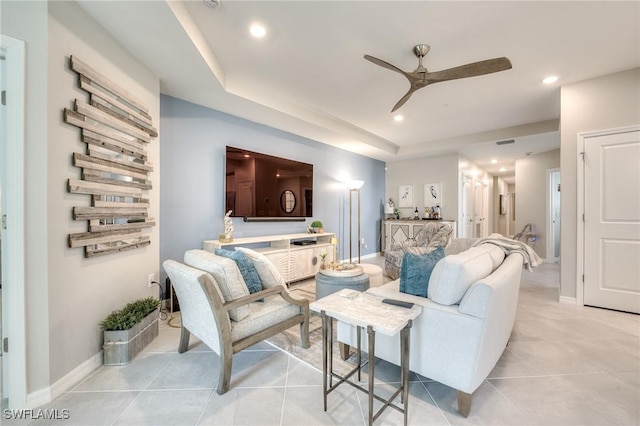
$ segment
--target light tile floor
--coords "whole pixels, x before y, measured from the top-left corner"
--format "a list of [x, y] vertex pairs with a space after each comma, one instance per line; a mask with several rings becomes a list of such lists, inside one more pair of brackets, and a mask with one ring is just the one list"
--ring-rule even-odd
[[[453, 389], [414, 374], [410, 386], [409, 425], [492, 424], [497, 425], [640, 425], [640, 316], [558, 303], [558, 265], [544, 264], [533, 272], [523, 271], [517, 318], [510, 343], [494, 370], [474, 394], [470, 416], [464, 419], [457, 413], [455, 393]], [[341, 386], [329, 396], [329, 410], [323, 413], [322, 405], [321, 372], [266, 343], [256, 345], [234, 356], [231, 390], [221, 397], [214, 390], [218, 375], [218, 356], [192, 337], [191, 350], [181, 355], [176, 352], [180, 332], [164, 323], [157, 339], [129, 365], [121, 367], [101, 367], [45, 408], [69, 409], [71, 419], [48, 421], [53, 424], [184, 425], [364, 425], [367, 411], [366, 395], [349, 386]], [[379, 360], [377, 367], [380, 394], [389, 393], [390, 383], [398, 380], [399, 368]], [[382, 425], [402, 424], [402, 414], [388, 408], [376, 423]], [[366, 261], [380, 264], [380, 257]], [[5, 419], [2, 424], [17, 424]]]

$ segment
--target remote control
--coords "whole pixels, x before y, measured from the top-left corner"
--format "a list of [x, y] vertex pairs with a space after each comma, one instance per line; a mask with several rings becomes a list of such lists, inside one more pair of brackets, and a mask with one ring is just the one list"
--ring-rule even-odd
[[414, 303], [402, 301], [401, 300], [389, 299], [387, 298], [382, 300], [382, 303], [386, 303], [389, 304], [406, 308], [411, 308], [414, 304]]
[[338, 294], [341, 296], [345, 298], [352, 299], [356, 298], [361, 292], [354, 290], [344, 289]]

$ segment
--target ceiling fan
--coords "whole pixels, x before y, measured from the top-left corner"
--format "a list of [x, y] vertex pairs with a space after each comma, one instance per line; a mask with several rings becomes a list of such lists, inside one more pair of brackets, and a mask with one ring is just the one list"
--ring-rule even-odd
[[396, 103], [391, 112], [394, 112], [407, 102], [414, 92], [429, 85], [434, 83], [457, 79], [477, 76], [507, 70], [512, 68], [511, 62], [505, 57], [495, 58], [467, 64], [452, 68], [440, 71], [430, 72], [423, 66], [422, 61], [423, 57], [429, 52], [430, 46], [426, 44], [417, 44], [413, 50], [414, 54], [418, 57], [419, 61], [418, 67], [412, 72], [406, 72], [391, 64], [380, 59], [365, 54], [364, 58], [369, 61], [380, 66], [402, 74], [409, 80], [410, 88], [408, 92]]

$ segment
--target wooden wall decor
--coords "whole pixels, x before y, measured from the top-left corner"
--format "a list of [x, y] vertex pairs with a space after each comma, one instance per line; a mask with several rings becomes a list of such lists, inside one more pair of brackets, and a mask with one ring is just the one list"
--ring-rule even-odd
[[86, 153], [73, 153], [73, 165], [82, 169], [81, 179], [68, 179], [68, 189], [70, 193], [86, 194], [91, 196], [91, 207], [75, 206], [72, 213], [74, 220], [88, 221], [88, 232], [69, 234], [69, 247], [84, 247], [86, 258], [114, 253], [150, 245], [149, 236], [143, 234], [143, 229], [154, 226], [154, 219], [148, 217], [149, 202], [144, 193], [153, 187], [148, 175], [153, 171], [153, 166], [147, 159], [146, 146], [159, 134], [152, 124], [148, 109], [143, 103], [77, 58], [70, 56], [71, 69], [79, 75], [79, 87], [88, 93], [88, 102], [75, 98], [73, 110], [64, 108], [64, 121], [79, 128], [81, 132], [81, 141], [87, 144]]

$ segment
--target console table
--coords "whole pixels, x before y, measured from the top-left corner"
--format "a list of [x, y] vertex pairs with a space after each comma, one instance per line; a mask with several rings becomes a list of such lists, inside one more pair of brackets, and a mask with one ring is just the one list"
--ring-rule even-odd
[[[410, 330], [413, 320], [423, 311], [419, 305], [407, 308], [382, 303], [382, 298], [368, 293], [363, 293], [346, 289], [310, 303], [310, 309], [321, 314], [323, 326], [322, 330], [323, 342], [323, 385], [324, 411], [327, 411], [327, 396], [341, 384], [346, 383], [368, 394], [368, 424], [371, 426], [386, 407], [391, 407], [404, 414], [404, 425], [407, 426], [408, 403], [410, 344]], [[374, 393], [375, 359], [375, 332], [391, 336], [400, 333], [401, 361], [401, 386], [387, 400]], [[333, 371], [333, 318], [355, 326], [357, 330], [357, 366], [343, 377]], [[366, 329], [368, 340], [368, 388], [348, 380], [357, 372], [358, 383], [360, 381], [361, 361], [361, 328]], [[374, 414], [373, 404], [374, 398], [382, 402], [383, 406]], [[399, 394], [401, 398], [402, 408], [392, 402]], [[333, 378], [339, 379], [334, 385]]]
[[[324, 232], [316, 234], [304, 233], [251, 237], [235, 238], [230, 242], [221, 242], [217, 240], [207, 240], [203, 242], [203, 250], [213, 252], [217, 248], [232, 248], [236, 246], [244, 246], [261, 253], [271, 261], [276, 267], [284, 281], [288, 283], [312, 277], [319, 271], [321, 260], [321, 254], [326, 253], [325, 263], [330, 264], [333, 260], [335, 246], [330, 241], [336, 234]], [[316, 244], [302, 245], [294, 244], [312, 239]]]
[[402, 242], [408, 239], [415, 237], [422, 228], [425, 223], [431, 222], [446, 223], [450, 225], [453, 231], [451, 238], [456, 237], [456, 222], [453, 220], [442, 220], [394, 219], [387, 219], [382, 221], [382, 227], [381, 231], [382, 239], [382, 248], [384, 252], [390, 251], [393, 244]]

